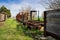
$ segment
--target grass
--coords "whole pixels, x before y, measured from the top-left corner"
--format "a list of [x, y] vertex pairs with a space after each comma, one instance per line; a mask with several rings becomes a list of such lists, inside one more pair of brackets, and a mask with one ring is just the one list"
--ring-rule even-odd
[[[25, 35], [33, 38], [34, 39], [36, 39], [37, 36], [37, 40], [38, 40], [43, 32], [44, 31], [33, 29], [29, 30], [28, 28], [27, 30], [27, 27], [21, 24], [21, 29], [24, 31], [22, 31]], [[20, 31], [20, 30], [19, 29], [19, 31]]]
[[[0, 40], [33, 40], [31, 37], [27, 36], [23, 33], [23, 29], [17, 27], [18, 23], [20, 25], [15, 19], [10, 18], [8, 19], [4, 22], [3, 21], [4, 25], [0, 26]], [[21, 26], [20, 26], [18, 27], [23, 27]]]
[[[25, 26], [21, 23], [18, 23], [15, 19], [11, 18], [8, 19], [4, 22], [1, 23], [5, 25], [0, 26], [0, 40], [34, 40], [36, 36], [38, 38], [39, 38], [42, 32], [43, 34], [43, 31], [33, 29], [31, 30], [27, 29], [27, 26]], [[1, 25], [1, 24], [0, 23], [0, 25]]]

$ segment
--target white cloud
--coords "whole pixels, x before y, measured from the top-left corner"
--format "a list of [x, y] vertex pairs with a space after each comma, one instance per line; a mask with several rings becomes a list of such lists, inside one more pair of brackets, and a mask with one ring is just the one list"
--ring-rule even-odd
[[20, 3], [22, 4], [11, 4], [9, 8], [11, 10], [12, 16], [16, 16], [17, 13], [23, 9], [24, 9], [29, 5], [31, 5], [25, 2]]
[[[13, 3], [13, 4], [0, 3], [0, 6], [5, 5], [7, 8], [11, 10], [12, 17], [17, 15], [16, 15], [22, 8], [26, 8], [27, 6], [31, 6], [32, 8], [40, 11], [40, 17], [42, 13], [45, 10], [44, 7], [43, 7], [41, 5], [37, 3], [39, 0], [34, 0], [35, 2], [33, 2], [33, 0], [24, 0], [24, 1], [18, 4]], [[33, 2], [33, 3], [32, 2]]]

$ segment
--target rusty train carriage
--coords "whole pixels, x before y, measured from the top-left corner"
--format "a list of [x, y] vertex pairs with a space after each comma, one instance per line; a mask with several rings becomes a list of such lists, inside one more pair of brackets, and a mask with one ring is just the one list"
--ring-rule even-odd
[[[40, 21], [36, 20], [33, 20], [32, 16], [33, 18], [33, 12], [37, 13], [37, 11], [33, 10], [34, 11], [30, 11], [30, 13], [23, 13], [23, 11], [21, 16], [20, 13], [17, 14], [16, 19], [21, 22], [24, 24], [22, 25], [26, 25], [30, 28], [41, 29], [41, 25], [42, 25]], [[29, 18], [30, 18], [30, 19], [29, 20]]]

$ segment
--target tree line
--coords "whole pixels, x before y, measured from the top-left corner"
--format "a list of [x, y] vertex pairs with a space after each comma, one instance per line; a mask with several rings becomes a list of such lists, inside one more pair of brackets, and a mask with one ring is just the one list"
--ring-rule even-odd
[[9, 18], [11, 17], [11, 13], [9, 9], [8, 10], [5, 6], [1, 6], [0, 9], [0, 14], [6, 14], [8, 19]]

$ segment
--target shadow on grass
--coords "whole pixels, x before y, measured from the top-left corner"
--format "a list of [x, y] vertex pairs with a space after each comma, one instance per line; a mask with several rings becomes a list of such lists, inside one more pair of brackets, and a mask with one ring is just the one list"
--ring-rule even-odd
[[34, 39], [35, 40], [35, 39], [39, 40], [40, 37], [43, 32], [43, 31], [38, 30], [34, 29], [31, 29], [31, 30], [27, 28], [27, 26], [20, 23], [21, 24], [17, 25], [17, 31], [21, 31], [20, 32], [22, 31], [26, 37], [27, 36], [28, 36]]

